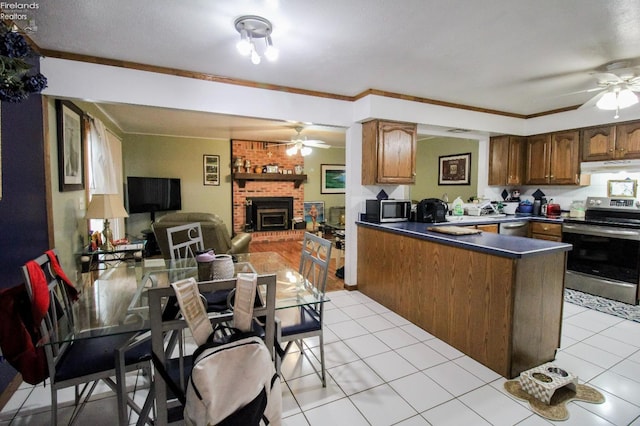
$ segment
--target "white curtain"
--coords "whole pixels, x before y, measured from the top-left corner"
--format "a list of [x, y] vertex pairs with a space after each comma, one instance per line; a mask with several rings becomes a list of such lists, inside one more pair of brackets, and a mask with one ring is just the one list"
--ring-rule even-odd
[[[90, 191], [90, 197], [94, 194], [119, 194], [124, 201], [123, 192], [122, 155], [121, 141], [113, 133], [109, 131], [99, 119], [91, 117], [89, 121], [90, 125], [89, 132], [89, 144], [88, 142], [90, 161], [89, 173]], [[124, 218], [110, 220], [114, 240], [122, 238], [125, 236]], [[102, 230], [103, 225], [103, 221], [99, 220], [92, 220], [90, 224], [91, 229], [96, 230]]]

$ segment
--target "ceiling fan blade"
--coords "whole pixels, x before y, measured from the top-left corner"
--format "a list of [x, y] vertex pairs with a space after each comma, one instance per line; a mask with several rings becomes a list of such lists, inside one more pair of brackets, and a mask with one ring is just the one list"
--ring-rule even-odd
[[603, 73], [598, 73], [594, 74], [594, 77], [598, 79], [599, 84], [617, 84], [623, 82], [623, 80], [617, 75], [609, 72], [605, 72]]
[[606, 92], [604, 90], [603, 92], [599, 93], [580, 106], [578, 109], [584, 109], [594, 107], [599, 100], [603, 97]]
[[304, 145], [312, 147], [325, 148], [329, 148], [329, 144], [328, 146], [324, 141], [318, 140], [304, 140], [302, 141], [303, 145]]

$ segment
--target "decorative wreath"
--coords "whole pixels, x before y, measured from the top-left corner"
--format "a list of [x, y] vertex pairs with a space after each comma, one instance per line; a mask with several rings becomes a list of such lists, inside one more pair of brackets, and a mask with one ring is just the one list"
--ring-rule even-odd
[[0, 22], [0, 100], [8, 102], [16, 103], [24, 101], [31, 93], [38, 93], [47, 87], [47, 80], [45, 76], [40, 73], [30, 73], [32, 66], [26, 60], [36, 55], [22, 35], [16, 31], [14, 31], [5, 24]]

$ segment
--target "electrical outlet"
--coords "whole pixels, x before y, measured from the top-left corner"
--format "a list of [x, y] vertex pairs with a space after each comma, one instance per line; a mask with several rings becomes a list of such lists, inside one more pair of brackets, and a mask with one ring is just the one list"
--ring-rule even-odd
[[78, 209], [81, 210], [85, 210], [86, 208], [84, 197], [80, 197], [79, 199], [78, 197]]

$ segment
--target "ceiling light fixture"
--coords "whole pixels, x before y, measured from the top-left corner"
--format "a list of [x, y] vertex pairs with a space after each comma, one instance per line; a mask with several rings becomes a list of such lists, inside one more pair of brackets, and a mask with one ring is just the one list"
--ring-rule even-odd
[[271, 35], [273, 27], [271, 23], [267, 19], [253, 15], [248, 15], [237, 18], [234, 23], [236, 29], [240, 34], [240, 41], [235, 45], [242, 56], [250, 56], [252, 64], [258, 65], [261, 61], [261, 57], [256, 47], [255, 39], [265, 39], [265, 46], [263, 54], [269, 61], [273, 61], [277, 60], [279, 53], [278, 49], [273, 46]]
[[616, 112], [614, 116], [615, 120], [619, 118], [619, 110], [626, 108], [638, 103], [638, 98], [636, 94], [624, 84], [616, 84], [603, 94], [596, 104], [597, 107], [602, 110], [615, 110]]
[[287, 155], [292, 156], [296, 154], [299, 151], [302, 156], [306, 156], [311, 154], [312, 152], [312, 148], [304, 145], [301, 141], [296, 141], [295, 144], [286, 150]]

